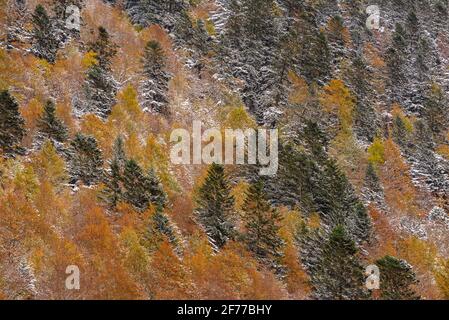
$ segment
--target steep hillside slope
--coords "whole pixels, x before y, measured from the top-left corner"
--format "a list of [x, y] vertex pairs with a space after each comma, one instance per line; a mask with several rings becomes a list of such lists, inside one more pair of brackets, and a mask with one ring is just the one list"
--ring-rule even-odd
[[[449, 4], [447, 0], [114, 0], [0, 0], [0, 298], [19, 299], [449, 299]], [[177, 128], [191, 131], [199, 120], [205, 129], [279, 129], [278, 171], [272, 176], [259, 175], [260, 165], [218, 164], [177, 164], [173, 159], [171, 135]], [[380, 288], [366, 286], [366, 267], [375, 265], [380, 269]], [[67, 267], [74, 266], [80, 271], [80, 289], [66, 287]]]

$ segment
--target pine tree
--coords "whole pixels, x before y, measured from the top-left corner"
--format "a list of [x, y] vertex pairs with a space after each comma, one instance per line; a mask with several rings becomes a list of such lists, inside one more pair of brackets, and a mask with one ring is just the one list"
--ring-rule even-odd
[[246, 19], [242, 22], [248, 34], [256, 38], [260, 38], [267, 37], [271, 36], [274, 30], [273, 25], [275, 16], [274, 12], [274, 8], [275, 4], [273, 0], [242, 0], [242, 11]]
[[307, 120], [302, 137], [307, 147], [317, 160], [323, 160], [327, 157], [326, 153], [326, 149], [329, 143], [328, 139], [324, 133], [319, 127], [317, 123], [309, 120]]
[[156, 205], [157, 208], [164, 208], [167, 202], [167, 194], [164, 192], [162, 184], [154, 169], [150, 168], [147, 175], [149, 189], [150, 197], [150, 202]]
[[90, 67], [87, 72], [87, 78], [84, 87], [87, 100], [81, 111], [83, 113], [91, 112], [103, 118], [107, 118], [112, 108], [116, 102], [115, 97], [117, 90], [117, 85], [112, 76], [111, 64], [111, 60], [117, 53], [116, 45], [110, 41], [110, 37], [105, 28], [99, 26], [99, 34], [97, 40], [89, 45], [89, 51], [95, 53], [97, 62]]
[[110, 207], [115, 208], [118, 203], [123, 200], [123, 184], [122, 180], [125, 166], [127, 160], [123, 144], [123, 140], [122, 136], [118, 136], [114, 143], [112, 159], [109, 164], [109, 170], [105, 171], [105, 176], [104, 183], [106, 188], [103, 193], [102, 198], [108, 203]]
[[363, 286], [365, 281], [364, 272], [363, 268], [357, 256], [357, 249], [355, 243], [348, 236], [345, 230], [342, 226], [337, 226], [331, 233], [328, 240], [322, 246], [322, 252], [318, 266], [311, 276], [316, 298], [326, 300], [348, 300], [365, 299], [367, 296]]
[[179, 242], [174, 229], [166, 214], [160, 209], [157, 209], [156, 212], [153, 217], [153, 223], [155, 231], [160, 234], [166, 237], [171, 244], [176, 247], [179, 245]]
[[378, 192], [382, 191], [381, 184], [380, 186], [380, 181], [375, 170], [374, 165], [370, 162], [369, 161], [366, 172], [365, 185], [368, 189], [374, 192]]
[[125, 167], [123, 175], [124, 193], [124, 198], [127, 202], [131, 204], [137, 208], [143, 211], [147, 209], [149, 205], [149, 201], [147, 191], [147, 180], [142, 169], [135, 160], [132, 159], [127, 161]]
[[103, 169], [103, 163], [102, 154], [97, 145], [95, 138], [78, 133], [71, 143], [70, 158], [70, 174], [72, 178], [72, 183], [81, 182], [88, 186], [95, 184], [102, 179]]
[[112, 61], [111, 61], [113, 57], [117, 54], [117, 45], [111, 41], [110, 36], [106, 29], [101, 26], [98, 29], [98, 36], [95, 42], [90, 43], [88, 47], [88, 51], [94, 52], [96, 55], [96, 60], [98, 60], [98, 65], [103, 69], [109, 71], [111, 66]]
[[139, 210], [144, 211], [152, 204], [156, 206], [157, 210], [164, 207], [166, 203], [166, 195], [153, 169], [150, 169], [147, 176], [135, 160], [132, 159], [127, 161], [125, 167], [123, 175], [123, 182], [124, 192], [123, 196], [125, 201], [131, 204]]
[[51, 139], [58, 142], [62, 143], [66, 141], [68, 137], [68, 133], [67, 129], [61, 120], [57, 118], [55, 112], [56, 110], [55, 105], [52, 101], [48, 101], [44, 107], [44, 111], [42, 115], [38, 120], [38, 125], [39, 133], [41, 133], [45, 139]]
[[334, 160], [328, 160], [323, 171], [318, 178], [316, 189], [314, 193], [315, 202], [317, 206], [317, 211], [320, 212], [324, 224], [331, 230], [340, 225], [346, 229], [354, 240], [358, 243], [368, 240], [370, 233], [370, 229], [371, 223], [365, 208], [361, 202], [357, 197], [353, 188], [345, 176], [338, 167]]
[[235, 228], [233, 220], [234, 216], [234, 197], [232, 196], [228, 180], [225, 174], [224, 167], [216, 164], [212, 164], [208, 171], [208, 174], [204, 183], [199, 190], [197, 201], [196, 215], [199, 223], [203, 226], [211, 244], [214, 249], [220, 249], [230, 240], [234, 238], [235, 234]]
[[423, 115], [427, 123], [429, 128], [433, 134], [437, 141], [449, 126], [449, 117], [447, 111], [448, 100], [442, 88], [435, 84], [433, 84], [427, 98], [425, 102]]
[[313, 32], [305, 35], [305, 38], [302, 44], [300, 61], [302, 73], [309, 82], [318, 81], [324, 82], [329, 77], [331, 69], [330, 64], [331, 59], [330, 55], [330, 51], [327, 39], [323, 31], [318, 32], [320, 33]]
[[168, 107], [168, 101], [167, 97], [168, 89], [168, 84], [170, 76], [166, 70], [166, 59], [165, 54], [159, 43], [156, 41], [149, 41], [145, 48], [143, 59], [145, 80], [141, 83], [142, 107], [146, 110], [153, 112], [161, 113], [167, 115], [169, 114]]
[[243, 239], [249, 250], [253, 252], [257, 258], [274, 267], [277, 261], [282, 255], [282, 249], [284, 244], [282, 239], [279, 235], [280, 223], [282, 218], [278, 210], [272, 208], [268, 201], [266, 200], [266, 196], [263, 190], [263, 183], [259, 182], [251, 185], [246, 194], [246, 198], [242, 208], [244, 213], [243, 219], [245, 224], [245, 231], [243, 235]]
[[25, 134], [25, 130], [24, 126], [25, 122], [20, 113], [18, 104], [14, 98], [10, 94], [8, 90], [0, 91], [0, 150], [4, 153], [14, 153], [20, 151], [19, 146]]
[[393, 130], [392, 134], [395, 142], [402, 147], [406, 146], [407, 140], [407, 130], [404, 122], [400, 116], [398, 115], [394, 116]]
[[44, 59], [51, 63], [54, 63], [56, 59], [56, 55], [59, 47], [59, 42], [56, 36], [54, 28], [45, 8], [41, 5], [37, 5], [34, 12], [32, 16], [33, 28], [33, 45], [31, 49], [34, 55], [39, 58]]
[[375, 264], [379, 267], [380, 275], [380, 286], [381, 298], [387, 300], [415, 300], [420, 299], [412, 287], [413, 285], [417, 284], [416, 277], [410, 265], [405, 261], [389, 256], [384, 257], [384, 258], [377, 260]]

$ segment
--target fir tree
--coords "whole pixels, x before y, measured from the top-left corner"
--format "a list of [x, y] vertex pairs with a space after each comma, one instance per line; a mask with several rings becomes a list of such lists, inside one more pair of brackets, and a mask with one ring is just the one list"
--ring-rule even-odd
[[321, 31], [318, 33], [311, 32], [310, 34], [306, 34], [306, 38], [302, 43], [300, 63], [301, 65], [301, 71], [309, 82], [316, 81], [320, 81], [324, 82], [329, 76], [331, 71], [330, 64], [330, 52], [328, 42], [324, 32]]
[[449, 126], [449, 117], [447, 111], [448, 100], [445, 95], [444, 91], [437, 84], [433, 84], [429, 94], [425, 102], [423, 116], [427, 123], [429, 128], [437, 141]]
[[314, 193], [315, 201], [318, 212], [320, 212], [324, 223], [329, 229], [333, 229], [339, 225], [343, 226], [353, 238], [358, 243], [368, 240], [370, 233], [370, 227], [371, 223], [365, 208], [355, 194], [352, 186], [333, 160], [328, 160], [323, 171], [318, 178], [316, 189]]
[[246, 19], [242, 21], [245, 28], [249, 35], [255, 38], [260, 38], [267, 37], [271, 36], [274, 30], [273, 25], [275, 19], [274, 8], [275, 4], [273, 0], [242, 0], [242, 11]]
[[415, 292], [412, 287], [417, 283], [416, 277], [410, 265], [405, 261], [389, 256], [387, 256], [375, 262], [379, 268], [380, 274], [380, 286], [381, 298], [387, 300], [416, 300], [420, 298]]
[[25, 134], [25, 130], [24, 126], [25, 122], [20, 113], [18, 104], [14, 98], [10, 94], [8, 90], [0, 91], [0, 150], [5, 153], [14, 153], [20, 151], [20, 147], [19, 146]]
[[196, 215], [199, 223], [203, 226], [212, 246], [216, 249], [220, 249], [230, 240], [234, 238], [235, 234], [235, 228], [233, 220], [234, 216], [234, 198], [231, 194], [229, 183], [224, 171], [224, 167], [216, 164], [212, 164], [208, 171], [207, 177], [204, 183], [199, 190], [197, 201]]
[[115, 81], [112, 76], [111, 65], [111, 59], [117, 54], [116, 45], [111, 42], [109, 34], [103, 27], [99, 27], [99, 34], [97, 40], [89, 45], [89, 50], [95, 53], [97, 62], [90, 67], [87, 72], [87, 78], [84, 87], [87, 100], [81, 111], [83, 113], [91, 112], [105, 119], [109, 114], [113, 106], [116, 102], [115, 97], [117, 90], [117, 86]]
[[111, 61], [113, 57], [117, 54], [117, 45], [111, 41], [110, 36], [106, 29], [101, 26], [98, 29], [98, 35], [97, 40], [89, 44], [88, 51], [94, 52], [96, 55], [96, 60], [98, 61], [98, 65], [103, 69], [109, 71], [111, 66]]
[[44, 59], [51, 63], [55, 62], [58, 49], [59, 45], [52, 23], [45, 9], [42, 5], [37, 5], [34, 12], [32, 16], [33, 28], [33, 45], [31, 49], [34, 55], [39, 58]]
[[167, 238], [171, 244], [175, 246], [175, 247], [179, 245], [177, 236], [175, 231], [172, 225], [167, 216], [161, 209], [157, 209], [156, 212], [153, 217], [153, 222], [155, 230], [159, 233]]
[[168, 113], [168, 101], [167, 97], [168, 89], [168, 84], [170, 76], [166, 70], [166, 58], [162, 48], [157, 41], [149, 41], [145, 48], [143, 60], [145, 80], [141, 84], [142, 106], [145, 110], [160, 113], [167, 115]]
[[401, 117], [398, 115], [394, 117], [393, 130], [392, 134], [394, 139], [394, 140], [399, 146], [403, 147], [406, 145], [407, 141], [407, 130], [404, 122]]
[[88, 186], [95, 184], [102, 179], [103, 169], [103, 163], [102, 154], [97, 145], [95, 138], [78, 133], [71, 143], [70, 158], [70, 172], [72, 179], [72, 183], [81, 182]]
[[317, 160], [323, 160], [327, 157], [326, 153], [326, 149], [329, 143], [328, 139], [324, 133], [319, 127], [317, 123], [309, 120], [307, 120], [302, 137], [307, 147]]
[[67, 129], [61, 120], [56, 117], [55, 110], [56, 112], [55, 104], [51, 101], [47, 101], [44, 107], [44, 111], [42, 115], [38, 120], [38, 125], [39, 133], [41, 133], [45, 139], [50, 139], [62, 143], [66, 141], [68, 137], [68, 133]]
[[315, 290], [315, 295], [318, 299], [329, 300], [348, 300], [365, 299], [367, 296], [363, 286], [365, 282], [364, 271], [357, 255], [357, 249], [355, 243], [348, 236], [345, 230], [342, 226], [337, 226], [331, 233], [328, 240], [323, 245], [320, 261], [316, 270], [311, 276], [313, 286]]
[[155, 170], [150, 169], [149, 173], [146, 175], [143, 170], [136, 161], [131, 159], [127, 161], [125, 167], [123, 175], [123, 182], [124, 192], [123, 196], [125, 201], [131, 204], [139, 210], [144, 211], [153, 203], [158, 209], [164, 207], [166, 202], [166, 195], [162, 188], [161, 184], [154, 171]]
[[123, 140], [122, 136], [118, 136], [114, 144], [113, 150], [113, 154], [112, 159], [109, 164], [109, 169], [105, 173], [105, 178], [104, 183], [106, 188], [103, 193], [103, 199], [111, 206], [109, 207], [115, 208], [118, 203], [123, 200], [123, 184], [122, 180], [125, 166], [127, 160], [123, 144]]
[[247, 192], [245, 201], [243, 207], [245, 228], [245, 232], [243, 238], [249, 250], [253, 252], [257, 258], [268, 263], [270, 265], [275, 266], [276, 262], [282, 255], [283, 241], [279, 235], [280, 223], [282, 218], [277, 210], [272, 208], [268, 201], [266, 200], [266, 196], [263, 190], [263, 183], [259, 182], [250, 186]]
[[164, 208], [167, 202], [167, 194], [164, 192], [162, 184], [154, 169], [150, 168], [147, 175], [148, 182], [150, 195], [150, 202], [156, 205], [157, 208]]
[[367, 167], [365, 179], [365, 186], [370, 190], [374, 192], [378, 192], [382, 191], [379, 178], [378, 177], [374, 167], [372, 163], [370, 162], [369, 162]]

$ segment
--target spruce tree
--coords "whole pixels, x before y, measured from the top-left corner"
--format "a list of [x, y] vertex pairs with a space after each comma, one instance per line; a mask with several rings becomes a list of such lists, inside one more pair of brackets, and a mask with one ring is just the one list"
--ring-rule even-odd
[[157, 41], [149, 41], [146, 45], [143, 58], [144, 72], [145, 79], [141, 84], [142, 107], [146, 110], [153, 112], [161, 113], [166, 115], [169, 113], [168, 108], [168, 101], [167, 97], [168, 89], [168, 84], [170, 76], [166, 70], [166, 58], [162, 48]]
[[66, 141], [68, 137], [68, 133], [67, 129], [61, 120], [56, 117], [55, 110], [56, 112], [55, 104], [49, 100], [44, 107], [44, 111], [42, 115], [38, 120], [37, 126], [40, 134], [42, 134], [45, 139], [50, 139], [62, 143]]
[[364, 288], [365, 281], [364, 270], [357, 256], [357, 249], [355, 243], [351, 240], [342, 226], [337, 226], [331, 233], [328, 240], [322, 246], [320, 260], [316, 269], [311, 276], [312, 284], [316, 298], [324, 300], [354, 300], [367, 298], [367, 294]]
[[417, 279], [410, 265], [405, 261], [389, 256], [384, 257], [384, 258], [377, 260], [375, 264], [379, 267], [380, 275], [380, 288], [381, 298], [387, 300], [416, 300], [420, 298], [413, 289], [413, 285], [417, 284]]
[[166, 195], [159, 180], [155, 173], [151, 168], [147, 175], [135, 160], [132, 159], [127, 161], [125, 167], [123, 175], [123, 182], [124, 192], [123, 196], [125, 201], [131, 204], [139, 210], [142, 211], [146, 211], [151, 204], [155, 205], [158, 210], [164, 207], [166, 203]]
[[127, 160], [123, 145], [123, 140], [122, 136], [118, 136], [114, 144], [113, 151], [113, 155], [111, 160], [109, 164], [109, 169], [105, 173], [105, 180], [104, 178], [105, 189], [103, 193], [102, 198], [108, 203], [110, 207], [115, 208], [118, 203], [123, 200], [123, 182], [122, 182], [125, 165]]
[[97, 40], [89, 45], [89, 51], [95, 52], [97, 62], [90, 67], [87, 72], [87, 78], [84, 87], [87, 100], [80, 111], [83, 113], [93, 113], [105, 119], [110, 113], [112, 108], [116, 102], [115, 97], [117, 90], [117, 85], [112, 76], [111, 59], [115, 56], [117, 52], [115, 44], [111, 42], [110, 37], [105, 28], [99, 26], [99, 32]]
[[59, 41], [56, 37], [55, 31], [53, 27], [52, 22], [45, 9], [42, 5], [37, 5], [34, 12], [32, 16], [33, 30], [33, 44], [31, 50], [35, 56], [39, 58], [44, 59], [51, 63], [55, 62], [58, 49], [59, 45]]
[[175, 231], [170, 221], [165, 213], [161, 209], [157, 209], [156, 212], [153, 217], [153, 223], [155, 231], [164, 236], [168, 239], [171, 244], [175, 246], [175, 247], [179, 245], [177, 236]]
[[436, 143], [446, 131], [449, 125], [449, 117], [447, 111], [448, 101], [442, 88], [435, 84], [433, 84], [427, 98], [426, 99], [424, 107], [423, 116], [427, 123], [429, 128], [436, 139]]
[[323, 31], [317, 32], [309, 31], [305, 36], [301, 49], [300, 65], [301, 71], [309, 82], [324, 82], [329, 77], [331, 70], [330, 61], [331, 63], [330, 51], [327, 39]]
[[400, 146], [402, 147], [406, 146], [407, 142], [407, 130], [404, 122], [401, 117], [398, 115], [394, 117], [393, 124], [393, 130], [392, 134], [395, 142]]
[[381, 192], [382, 188], [380, 182], [373, 164], [369, 162], [367, 167], [365, 179], [365, 185], [370, 191], [377, 192]]
[[359, 199], [358, 199], [352, 186], [345, 175], [341, 171], [334, 160], [327, 160], [324, 169], [317, 178], [317, 184], [315, 188], [314, 195], [317, 211], [320, 212], [323, 222], [329, 229], [333, 229], [339, 225], [343, 226], [358, 244], [369, 239], [371, 223], [365, 208]]
[[199, 223], [202, 225], [207, 235], [212, 246], [216, 250], [222, 248], [228, 241], [234, 238], [235, 234], [235, 227], [233, 219], [235, 214], [234, 207], [234, 198], [231, 194], [229, 183], [223, 166], [216, 164], [212, 164], [209, 169], [206, 179], [204, 183], [199, 190], [197, 201], [197, 207], [195, 212]]
[[20, 151], [20, 144], [25, 134], [25, 130], [24, 126], [25, 122], [20, 113], [18, 104], [14, 98], [10, 94], [8, 90], [1, 90], [0, 95], [0, 151], [8, 154]]
[[244, 14], [245, 18], [242, 22], [245, 28], [249, 35], [255, 38], [260, 38], [267, 37], [271, 36], [274, 30], [273, 25], [275, 16], [274, 11], [274, 6], [275, 4], [273, 0], [242, 0], [242, 11]]
[[102, 154], [97, 145], [95, 138], [78, 133], [71, 143], [70, 158], [70, 172], [72, 179], [72, 183], [81, 182], [88, 186], [95, 184], [102, 179], [103, 169], [103, 163]]
[[278, 210], [271, 207], [270, 203], [266, 200], [266, 196], [263, 190], [263, 183], [259, 182], [251, 185], [246, 194], [246, 198], [243, 207], [244, 216], [243, 219], [245, 226], [245, 231], [243, 235], [243, 239], [250, 251], [254, 253], [256, 257], [270, 265], [275, 267], [277, 260], [282, 256], [283, 240], [279, 235], [280, 225], [282, 218]]
[[150, 196], [150, 202], [155, 205], [156, 205], [157, 208], [164, 208], [167, 202], [167, 195], [163, 189], [162, 183], [161, 182], [154, 169], [150, 168], [147, 175], [148, 184], [148, 188]]
[[142, 169], [135, 160], [132, 159], [127, 161], [125, 167], [123, 175], [124, 193], [124, 199], [135, 207], [143, 211], [147, 209], [149, 205], [149, 201], [147, 191], [147, 187], [148, 185], [146, 177]]

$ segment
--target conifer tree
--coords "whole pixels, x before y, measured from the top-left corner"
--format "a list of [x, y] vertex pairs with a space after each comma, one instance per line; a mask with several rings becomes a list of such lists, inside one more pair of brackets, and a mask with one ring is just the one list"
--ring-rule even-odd
[[103, 194], [103, 198], [113, 209], [123, 198], [123, 184], [122, 180], [125, 166], [127, 160], [123, 144], [123, 139], [120, 134], [115, 141], [113, 149], [113, 155], [111, 160], [109, 164], [109, 169], [105, 173], [105, 178], [104, 183], [106, 187]]
[[374, 165], [370, 162], [369, 162], [367, 167], [365, 181], [365, 186], [370, 190], [374, 192], [379, 192], [383, 189], [381, 189], [380, 181], [375, 170]]
[[150, 168], [147, 174], [150, 196], [150, 202], [156, 205], [157, 208], [164, 208], [167, 202], [167, 195], [163, 189], [162, 183], [161, 182], [154, 169]]
[[204, 183], [199, 190], [197, 201], [197, 205], [196, 214], [198, 221], [203, 227], [213, 248], [218, 249], [222, 248], [229, 240], [233, 239], [235, 235], [234, 214], [234, 197], [232, 196], [228, 180], [225, 174], [224, 167], [217, 164], [212, 164], [208, 170], [208, 174]]
[[143, 58], [144, 72], [145, 79], [141, 84], [142, 106], [145, 110], [160, 113], [167, 115], [169, 113], [168, 108], [168, 101], [167, 97], [168, 89], [168, 84], [170, 76], [166, 70], [166, 58], [162, 48], [157, 41], [149, 41], [146, 45]]
[[59, 45], [51, 20], [43, 6], [39, 4], [36, 7], [34, 12], [32, 16], [33, 28], [33, 45], [31, 49], [34, 55], [39, 58], [44, 59], [51, 63], [55, 62], [58, 49]]
[[0, 95], [0, 151], [7, 153], [14, 153], [20, 150], [19, 146], [25, 134], [25, 130], [24, 126], [25, 122], [20, 113], [18, 104], [14, 98], [10, 94], [8, 90], [1, 90]]
[[252, 36], [256, 38], [259, 37], [267, 37], [271, 35], [273, 31], [274, 15], [274, 6], [275, 4], [273, 0], [242, 0], [242, 11], [246, 19], [241, 22], [245, 25], [246, 31]]
[[402, 147], [406, 146], [407, 140], [407, 130], [404, 122], [400, 116], [398, 115], [394, 116], [393, 130], [392, 134], [395, 142]]
[[420, 298], [416, 293], [412, 287], [417, 283], [416, 277], [410, 265], [405, 261], [389, 256], [384, 257], [384, 258], [377, 260], [375, 264], [379, 267], [380, 275], [380, 286], [381, 298], [387, 300], [416, 300]]
[[66, 141], [68, 137], [68, 133], [67, 129], [61, 120], [56, 117], [55, 110], [56, 110], [55, 105], [52, 101], [48, 100], [44, 107], [44, 111], [42, 115], [38, 120], [38, 125], [39, 133], [41, 133], [45, 139], [51, 139], [58, 142], [62, 143]]
[[70, 158], [70, 172], [72, 179], [72, 183], [81, 182], [88, 186], [95, 184], [102, 179], [103, 169], [103, 163], [102, 154], [97, 144], [95, 138], [78, 133], [71, 143]]
[[311, 32], [305, 36], [306, 38], [302, 43], [300, 63], [301, 63], [301, 71], [309, 82], [316, 81], [323, 81], [328, 78], [331, 70], [330, 65], [330, 52], [327, 39], [323, 31], [318, 32], [320, 33]]
[[146, 178], [142, 169], [135, 160], [132, 159], [127, 161], [125, 167], [123, 175], [124, 193], [124, 199], [129, 203], [133, 205], [139, 209], [144, 210], [148, 207], [149, 203], [146, 190], [147, 186], [147, 182]]
[[164, 207], [166, 202], [166, 195], [162, 188], [161, 184], [154, 171], [155, 170], [150, 169], [149, 173], [146, 175], [143, 170], [135, 160], [132, 159], [127, 161], [125, 167], [123, 175], [123, 182], [124, 192], [123, 196], [125, 201], [131, 204], [139, 210], [144, 211], [152, 204], [153, 204], [159, 209]]
[[89, 51], [95, 52], [95, 59], [98, 61], [90, 67], [87, 72], [87, 78], [84, 87], [87, 100], [81, 111], [83, 113], [91, 112], [105, 119], [109, 114], [113, 106], [116, 102], [115, 97], [117, 90], [117, 86], [115, 81], [112, 76], [111, 63], [111, 59], [117, 54], [116, 45], [110, 41], [110, 37], [105, 28], [99, 27], [99, 32], [97, 40], [89, 45]]
[[328, 240], [323, 245], [320, 260], [318, 266], [311, 276], [313, 286], [315, 290], [315, 295], [318, 299], [329, 300], [348, 300], [363, 299], [368, 298], [364, 289], [365, 279], [364, 270], [357, 256], [357, 249], [355, 243], [351, 240], [342, 226], [337, 226], [331, 233]]
[[318, 212], [320, 212], [324, 224], [331, 229], [335, 228], [340, 225], [344, 227], [357, 243], [363, 242], [369, 238], [371, 223], [365, 208], [355, 194], [352, 186], [333, 160], [328, 160], [322, 173], [319, 178], [315, 193], [315, 200]]
[[424, 105], [424, 117], [427, 123], [429, 128], [437, 140], [442, 137], [439, 136], [446, 131], [449, 125], [449, 117], [447, 112], [448, 100], [445, 95], [443, 90], [437, 84], [433, 84]]
[[257, 258], [273, 266], [276, 264], [276, 260], [282, 256], [283, 241], [279, 235], [280, 223], [282, 219], [278, 210], [272, 208], [268, 201], [266, 200], [266, 196], [263, 190], [263, 183], [259, 182], [251, 185], [246, 194], [246, 198], [243, 206], [245, 229], [243, 238], [249, 250], [253, 252]]
[[172, 245], [176, 247], [179, 245], [177, 236], [175, 231], [170, 221], [167, 216], [163, 211], [162, 209], [158, 208], [152, 219], [153, 225], [153, 233], [155, 232], [161, 234], [159, 235], [165, 236]]

